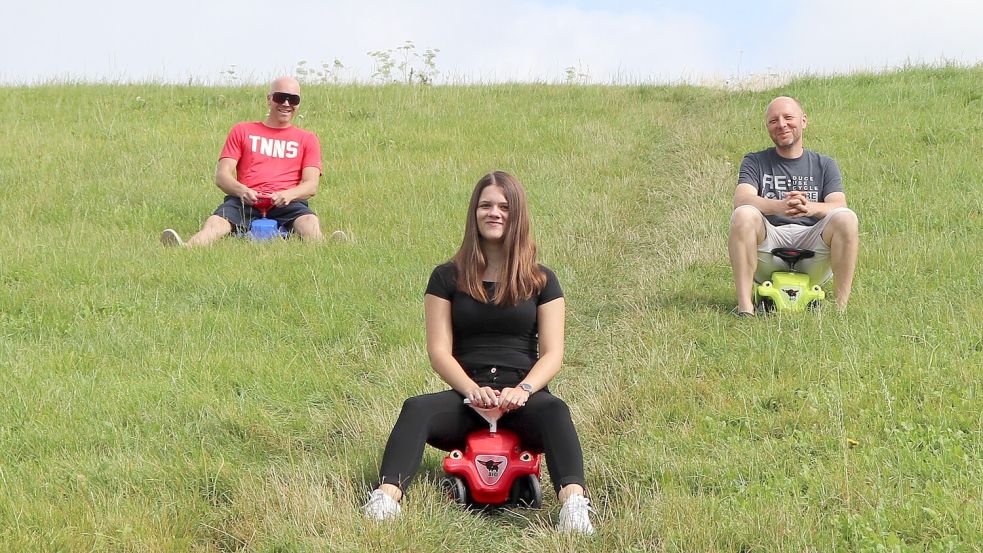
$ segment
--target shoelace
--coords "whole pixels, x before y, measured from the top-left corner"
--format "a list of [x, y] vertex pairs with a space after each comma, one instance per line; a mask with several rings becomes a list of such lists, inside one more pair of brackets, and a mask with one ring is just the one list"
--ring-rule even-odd
[[592, 526], [588, 515], [595, 512], [591, 506], [589, 500], [585, 497], [577, 495], [570, 498], [565, 503], [563, 507], [566, 511], [568, 524], [578, 527], [588, 527]]
[[378, 516], [385, 516], [398, 512], [398, 503], [383, 492], [379, 490], [375, 490], [369, 493], [369, 499], [364, 508], [364, 510]]

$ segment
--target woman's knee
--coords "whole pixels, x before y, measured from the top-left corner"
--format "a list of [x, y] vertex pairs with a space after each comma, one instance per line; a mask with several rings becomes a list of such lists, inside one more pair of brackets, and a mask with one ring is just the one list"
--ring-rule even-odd
[[528, 402], [526, 408], [530, 410], [530, 415], [534, 415], [537, 419], [546, 421], [567, 420], [571, 418], [569, 407], [562, 399], [547, 393], [536, 394], [536, 400]]
[[441, 414], [456, 413], [458, 409], [463, 410], [463, 405], [461, 396], [451, 391], [420, 395], [411, 397], [404, 400], [400, 414], [400, 418], [408, 417], [420, 420], [433, 418], [437, 414]]
[[412, 416], [420, 415], [427, 412], [427, 402], [425, 396], [414, 396], [407, 399], [403, 402], [400, 415], [401, 417], [405, 415]]

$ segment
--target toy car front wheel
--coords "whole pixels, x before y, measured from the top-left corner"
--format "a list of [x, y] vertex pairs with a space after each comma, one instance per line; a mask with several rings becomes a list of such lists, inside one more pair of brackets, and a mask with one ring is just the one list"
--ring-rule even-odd
[[542, 504], [542, 493], [541, 484], [539, 479], [535, 474], [530, 474], [514, 480], [512, 494], [514, 499], [514, 503], [520, 506], [528, 508], [537, 509], [541, 508]]
[[461, 478], [453, 476], [445, 476], [441, 481], [441, 488], [447, 493], [448, 497], [460, 505], [465, 506], [468, 504], [467, 489], [465, 482]]

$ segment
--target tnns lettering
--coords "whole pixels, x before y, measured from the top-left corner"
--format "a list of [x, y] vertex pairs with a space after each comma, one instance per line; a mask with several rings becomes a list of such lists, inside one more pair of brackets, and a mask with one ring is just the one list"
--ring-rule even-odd
[[248, 135], [252, 152], [271, 157], [292, 159], [298, 156], [299, 143], [295, 141], [288, 141], [252, 135]]

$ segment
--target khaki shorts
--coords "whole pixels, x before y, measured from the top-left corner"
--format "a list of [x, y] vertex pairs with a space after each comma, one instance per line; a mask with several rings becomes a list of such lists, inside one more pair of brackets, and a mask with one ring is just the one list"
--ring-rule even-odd
[[736, 209], [752, 209], [759, 213], [766, 229], [766, 236], [764, 241], [758, 245], [758, 262], [754, 277], [755, 281], [759, 283], [769, 279], [771, 274], [776, 271], [784, 271], [789, 269], [788, 264], [770, 253], [774, 248], [792, 248], [813, 250], [815, 254], [812, 258], [801, 260], [795, 264], [796, 271], [809, 274], [811, 282], [822, 284], [828, 281], [832, 275], [830, 260], [830, 246], [821, 238], [827, 224], [835, 214], [851, 210], [845, 207], [835, 208], [813, 226], [790, 224], [779, 226], [772, 225], [756, 207], [745, 205]]

